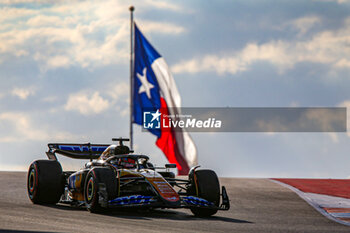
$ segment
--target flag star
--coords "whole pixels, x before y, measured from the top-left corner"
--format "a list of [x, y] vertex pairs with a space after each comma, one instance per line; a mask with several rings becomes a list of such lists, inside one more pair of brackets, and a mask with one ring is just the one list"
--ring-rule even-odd
[[161, 113], [159, 113], [159, 109], [155, 112], [157, 113], [151, 113], [151, 114], [153, 117], [151, 121], [152, 122], [160, 116], [161, 116]]
[[151, 99], [151, 93], [150, 89], [154, 88], [154, 85], [150, 83], [147, 79], [146, 72], [147, 74], [147, 70], [146, 66], [143, 70], [143, 75], [141, 75], [138, 73], [137, 72], [137, 77], [138, 77], [142, 85], [140, 86], [139, 91], [138, 93], [140, 94], [144, 92], [145, 92], [148, 98]]

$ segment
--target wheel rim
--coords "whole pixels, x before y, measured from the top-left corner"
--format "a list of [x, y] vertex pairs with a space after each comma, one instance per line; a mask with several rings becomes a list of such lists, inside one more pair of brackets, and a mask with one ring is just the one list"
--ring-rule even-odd
[[91, 177], [88, 182], [87, 189], [87, 199], [89, 203], [93, 198], [94, 196], [94, 182], [93, 177]]
[[30, 196], [31, 198], [33, 194], [35, 189], [36, 183], [35, 174], [35, 170], [36, 169], [32, 168], [29, 174], [28, 181], [28, 188]]

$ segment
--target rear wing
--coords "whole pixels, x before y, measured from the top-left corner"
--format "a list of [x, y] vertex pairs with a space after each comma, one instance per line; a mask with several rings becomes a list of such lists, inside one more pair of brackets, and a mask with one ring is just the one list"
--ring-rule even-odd
[[56, 153], [72, 158], [77, 159], [98, 159], [108, 146], [111, 146], [108, 144], [92, 144], [88, 143], [82, 144], [58, 143], [49, 143], [48, 146], [50, 151], [46, 152], [46, 153], [49, 159], [52, 160], [57, 160]]

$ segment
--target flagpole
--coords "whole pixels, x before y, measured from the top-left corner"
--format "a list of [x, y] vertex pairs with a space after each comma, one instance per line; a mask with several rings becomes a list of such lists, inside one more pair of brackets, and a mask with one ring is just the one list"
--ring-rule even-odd
[[134, 6], [130, 6], [129, 8], [130, 12], [130, 122], [129, 129], [130, 145], [130, 149], [133, 150], [133, 104], [133, 85], [134, 67], [134, 42], [134, 34], [133, 36], [134, 28], [134, 24], [133, 13], [135, 9]]

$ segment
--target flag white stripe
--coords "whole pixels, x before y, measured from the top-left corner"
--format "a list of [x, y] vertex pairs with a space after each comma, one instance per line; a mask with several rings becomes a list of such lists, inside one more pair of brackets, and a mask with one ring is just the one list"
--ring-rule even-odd
[[[172, 75], [170, 71], [168, 66], [163, 57], [160, 57], [153, 62], [151, 66], [154, 73], [157, 79], [160, 88], [161, 94], [165, 100], [168, 106], [169, 110], [169, 114], [175, 116], [181, 113], [181, 98]], [[184, 157], [190, 167], [197, 165], [197, 153], [195, 145], [192, 139], [186, 130], [185, 130], [175, 132], [175, 139], [177, 143], [179, 151]]]

